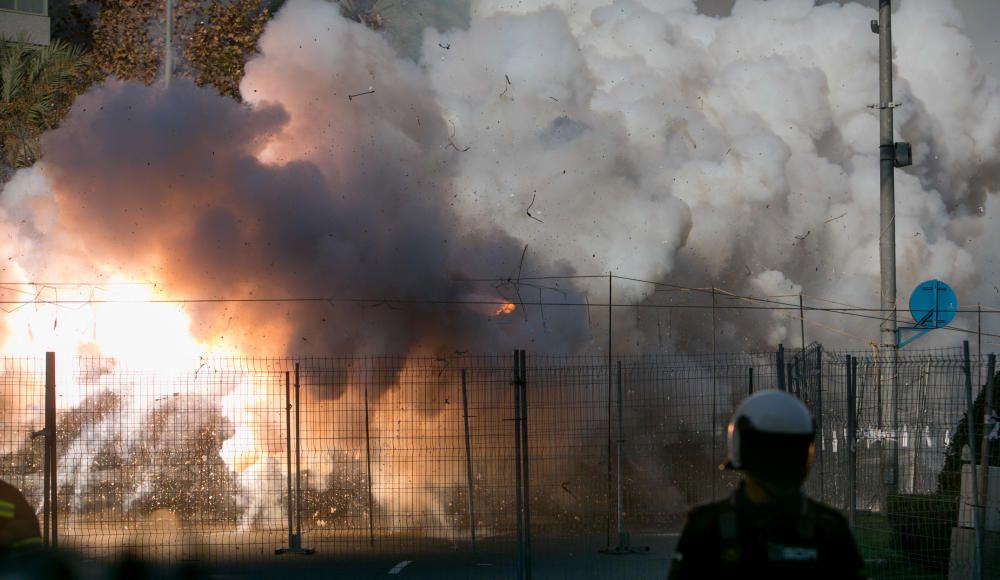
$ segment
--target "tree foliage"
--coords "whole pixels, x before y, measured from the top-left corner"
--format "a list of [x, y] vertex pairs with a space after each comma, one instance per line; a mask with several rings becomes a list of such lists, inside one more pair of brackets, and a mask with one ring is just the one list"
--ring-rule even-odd
[[153, 31], [162, 29], [163, 3], [155, 0], [105, 0], [101, 3], [93, 31], [92, 49], [96, 63], [104, 73], [125, 80], [138, 80], [150, 85], [155, 79], [162, 59], [163, 39], [153, 37]]
[[[223, 94], [239, 99], [238, 87], [243, 75], [245, 62], [257, 52], [257, 42], [270, 16], [269, 3], [261, 0], [173, 0], [171, 41], [174, 58], [172, 75], [191, 76], [198, 85], [211, 85]], [[93, 48], [97, 63], [105, 73], [126, 80], [137, 80], [151, 85], [164, 71], [166, 4], [161, 0], [102, 0], [94, 27]]]
[[98, 79], [91, 55], [79, 47], [57, 40], [45, 47], [36, 47], [22, 42], [0, 39], [0, 148], [5, 162], [14, 168], [32, 165], [39, 156], [38, 138], [45, 130], [55, 127], [68, 110], [74, 98]]
[[269, 11], [257, 0], [232, 0], [228, 1], [212, 0], [204, 9], [204, 19], [195, 24], [184, 44], [183, 55], [193, 69], [195, 81], [198, 85], [212, 85], [222, 94], [239, 99], [239, 85], [244, 73], [244, 65], [257, 51], [257, 43], [270, 16]]

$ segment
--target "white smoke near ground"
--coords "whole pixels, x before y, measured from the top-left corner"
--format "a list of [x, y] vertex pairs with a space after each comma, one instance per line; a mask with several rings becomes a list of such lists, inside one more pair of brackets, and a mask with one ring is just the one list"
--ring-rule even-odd
[[[10, 281], [69, 280], [150, 282], [157, 296], [207, 299], [310, 298], [283, 302], [210, 302], [170, 307], [187, 315], [197, 343], [238, 352], [272, 354], [389, 352], [408, 356], [521, 347], [561, 354], [601, 350], [608, 320], [584, 307], [532, 306], [523, 302], [606, 303], [608, 281], [560, 280], [544, 287], [520, 285], [518, 275], [614, 275], [687, 287], [716, 288], [722, 304], [769, 304], [731, 298], [750, 295], [783, 302], [878, 307], [878, 185], [877, 44], [867, 25], [875, 12], [857, 3], [815, 5], [811, 0], [737, 0], [726, 17], [700, 15], [693, 0], [474, 1], [468, 28], [426, 32], [418, 62], [399, 55], [380, 34], [342, 17], [335, 3], [292, 0], [270, 22], [241, 86], [243, 105], [178, 79], [167, 89], [109, 80], [79, 98], [67, 120], [43, 139], [44, 162], [16, 174], [0, 196], [0, 237]], [[914, 166], [896, 173], [899, 298], [923, 278], [941, 278], [955, 287], [962, 303], [997, 303], [1000, 110], [996, 80], [983, 73], [951, 2], [909, 0], [895, 14], [897, 134], [914, 145]], [[250, 498], [244, 522], [276, 517], [281, 448], [263, 434], [277, 425], [265, 404], [275, 386], [231, 383], [222, 413], [232, 428], [220, 455]], [[686, 304], [702, 295], [657, 292], [650, 284], [615, 282], [614, 302], [638, 307], [615, 310], [615, 350], [700, 351], [713, 342], [710, 309], [644, 309]], [[58, 346], [74, 353], [101, 353], [97, 315], [68, 325], [69, 313], [45, 308], [34, 322], [5, 318], [8, 350]], [[799, 321], [787, 312], [727, 311], [720, 318], [719, 349], [766, 349], [797, 335]], [[878, 320], [810, 311], [806, 317], [808, 337], [829, 347], [864, 345], [876, 335]], [[389, 427], [383, 435], [399, 440], [455, 431], [451, 414], [425, 411], [419, 421]], [[378, 500], [388, 502], [398, 481], [431, 481], [416, 461], [410, 472], [375, 457]], [[408, 510], [445, 513], [446, 493], [412, 494]], [[358, 418], [335, 413], [332, 423], [305, 423], [306, 440]], [[334, 406], [359, 388], [349, 381], [323, 403]], [[490, 301], [516, 302], [517, 314], [501, 318]], [[937, 332], [925, 344], [952, 344], [962, 336]], [[108, 432], [129, 448], [143, 445], [127, 432]], [[458, 279], [508, 277], [507, 284], [471, 284]], [[983, 330], [1000, 332], [1000, 318], [984, 317]], [[323, 479], [334, 475], [307, 459], [306, 467]], [[386, 398], [397, 385], [390, 380], [373, 398]], [[420, 396], [436, 401], [434, 386], [422, 386]], [[84, 484], [89, 467], [72, 470]]]

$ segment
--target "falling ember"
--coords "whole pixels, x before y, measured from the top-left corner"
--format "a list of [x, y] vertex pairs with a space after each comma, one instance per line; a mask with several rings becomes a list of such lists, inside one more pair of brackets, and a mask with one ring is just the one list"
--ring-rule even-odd
[[507, 315], [512, 313], [516, 310], [515, 304], [509, 302], [505, 302], [496, 309], [495, 314], [497, 316]]

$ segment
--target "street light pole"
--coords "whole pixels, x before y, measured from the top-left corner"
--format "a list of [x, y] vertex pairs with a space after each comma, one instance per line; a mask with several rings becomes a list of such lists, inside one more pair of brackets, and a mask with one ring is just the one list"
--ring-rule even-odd
[[165, 64], [165, 74], [164, 78], [166, 88], [170, 85], [172, 69], [172, 25], [173, 21], [172, 8], [173, 0], [165, 0], [166, 4], [165, 48], [164, 62]]
[[895, 349], [897, 328], [896, 301], [897, 297], [896, 278], [895, 215], [894, 169], [896, 164], [893, 123], [893, 112], [892, 67], [891, 0], [879, 0], [879, 18], [876, 24], [879, 37], [879, 71], [880, 93], [878, 108], [880, 113], [880, 175], [881, 179], [880, 210], [880, 235], [879, 239], [881, 284], [880, 291], [880, 305], [883, 317], [880, 330], [881, 346]]
[[[894, 168], [911, 165], [911, 146], [904, 142], [894, 142], [893, 110], [897, 105], [893, 100], [892, 73], [891, 0], [879, 0], [879, 18], [871, 23], [872, 32], [879, 34], [879, 103], [875, 106], [880, 112], [880, 226], [879, 239], [880, 261], [880, 305], [882, 317], [880, 328], [880, 349], [888, 353], [889, 357], [880, 357], [881, 416], [890, 430], [896, 429], [897, 417], [898, 356], [895, 209]], [[883, 482], [888, 493], [895, 493], [898, 483], [898, 443], [889, 441]]]

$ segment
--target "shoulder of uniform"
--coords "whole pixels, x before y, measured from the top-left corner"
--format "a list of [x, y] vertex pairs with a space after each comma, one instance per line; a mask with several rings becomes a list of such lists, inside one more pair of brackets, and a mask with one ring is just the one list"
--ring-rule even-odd
[[17, 488], [2, 480], [0, 480], [0, 499], [3, 499], [7, 501], [12, 501], [23, 496]]

